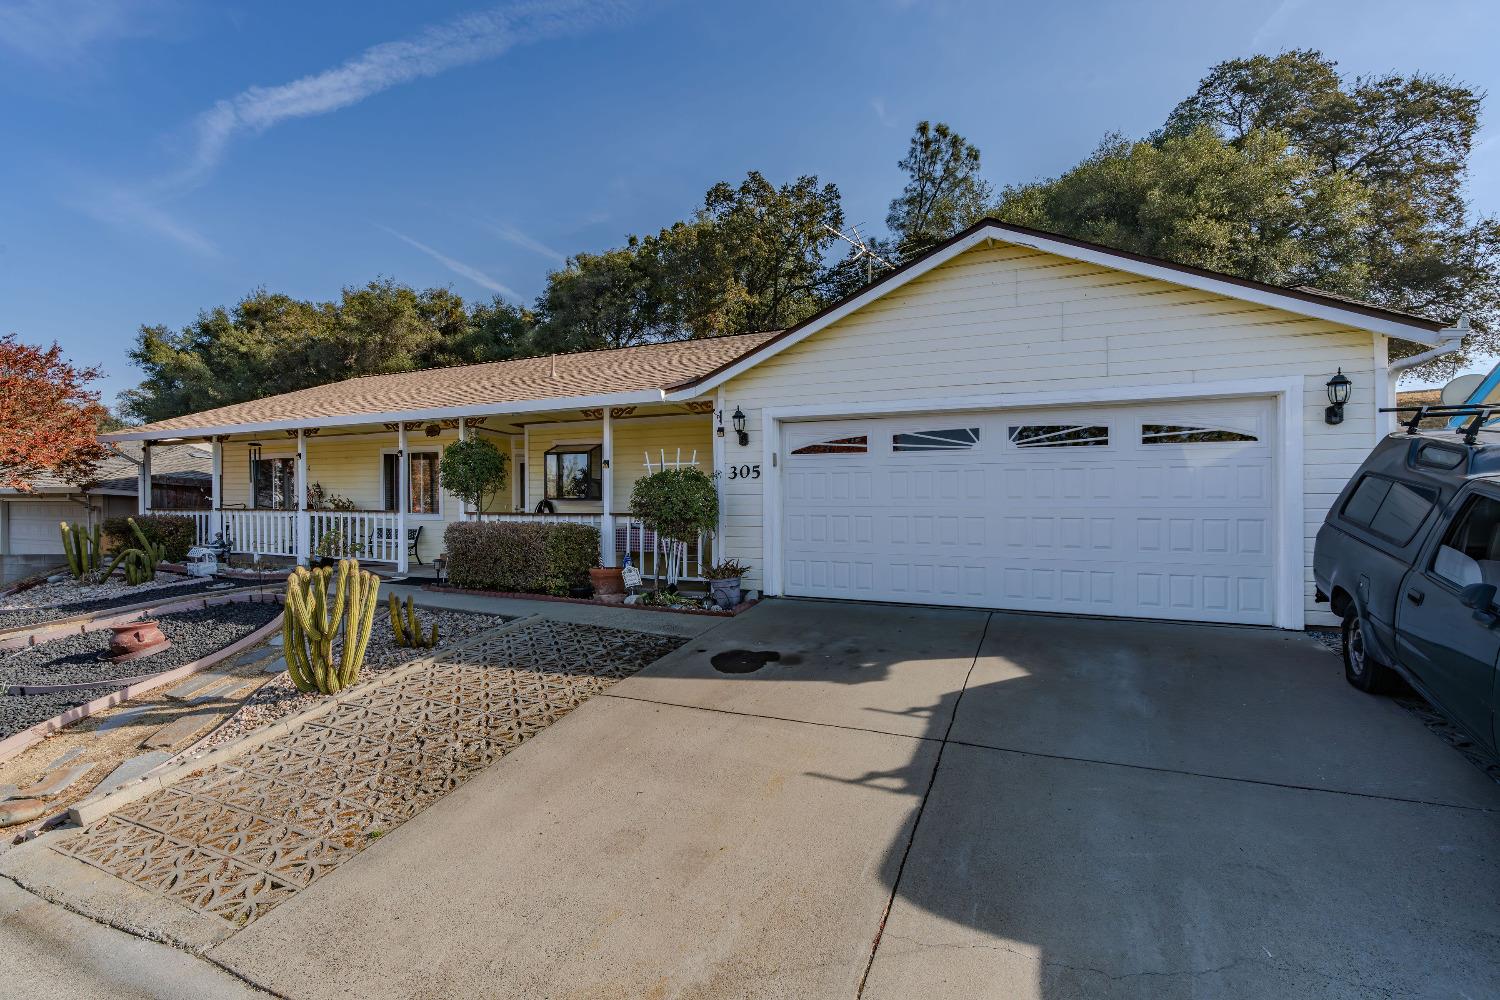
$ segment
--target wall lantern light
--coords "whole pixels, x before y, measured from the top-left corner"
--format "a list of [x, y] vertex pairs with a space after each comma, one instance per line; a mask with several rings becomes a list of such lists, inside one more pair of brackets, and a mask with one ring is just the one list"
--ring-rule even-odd
[[1352, 385], [1350, 379], [1342, 374], [1340, 367], [1335, 375], [1326, 384], [1327, 395], [1331, 405], [1325, 409], [1325, 422], [1330, 425], [1336, 425], [1342, 423], [1344, 416], [1344, 407], [1349, 398]]
[[749, 442], [749, 437], [746, 431], [746, 417], [738, 405], [731, 418], [740, 446], [747, 446]]

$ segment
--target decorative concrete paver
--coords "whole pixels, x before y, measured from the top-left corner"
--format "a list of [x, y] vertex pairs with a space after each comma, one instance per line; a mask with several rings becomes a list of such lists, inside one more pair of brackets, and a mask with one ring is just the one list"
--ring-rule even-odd
[[244, 926], [353, 855], [596, 694], [683, 644], [683, 638], [542, 620], [493, 629], [414, 669], [372, 686], [279, 738], [117, 810], [54, 849], [197, 910]]

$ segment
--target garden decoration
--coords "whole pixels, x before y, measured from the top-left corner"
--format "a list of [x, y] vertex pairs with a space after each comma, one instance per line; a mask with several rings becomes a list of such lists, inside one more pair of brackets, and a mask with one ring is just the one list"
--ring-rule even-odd
[[595, 567], [588, 570], [594, 596], [605, 603], [614, 604], [624, 603], [625, 587], [622, 567]]
[[[334, 694], [357, 681], [372, 628], [373, 616], [378, 597], [379, 580], [373, 573], [360, 569], [357, 560], [339, 561], [334, 595], [330, 607], [329, 581], [335, 570], [329, 566], [311, 570], [299, 566], [287, 577], [286, 608], [283, 620], [283, 643], [290, 677], [299, 691]], [[333, 644], [342, 631], [340, 656], [335, 660]]]
[[392, 629], [397, 645], [404, 648], [435, 648], [439, 637], [437, 622], [432, 623], [430, 634], [424, 638], [411, 595], [405, 598], [404, 623], [402, 610], [395, 593], [393, 593], [389, 595], [388, 604]]
[[67, 522], [60, 522], [59, 526], [64, 550], [71, 575], [76, 579], [81, 579], [86, 575], [98, 570], [102, 560], [101, 526], [96, 524], [89, 530], [82, 529], [76, 525], [71, 525]]
[[[713, 478], [695, 467], [666, 468], [637, 480], [632, 491], [630, 511], [645, 527], [665, 543], [667, 562], [666, 578], [669, 586], [675, 586], [681, 565], [685, 562], [687, 547], [691, 541], [716, 531], [719, 513], [718, 497]], [[658, 565], [656, 580], [660, 583], [661, 575]]]

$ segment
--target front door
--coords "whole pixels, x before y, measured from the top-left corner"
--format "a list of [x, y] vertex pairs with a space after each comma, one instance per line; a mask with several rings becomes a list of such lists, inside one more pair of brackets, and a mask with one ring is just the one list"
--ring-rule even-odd
[[1397, 652], [1403, 664], [1450, 717], [1487, 742], [1493, 739], [1492, 718], [1497, 659], [1500, 648], [1500, 628], [1475, 619], [1475, 612], [1459, 602], [1461, 588], [1478, 583], [1500, 584], [1500, 497], [1477, 491], [1469, 494], [1443, 535], [1440, 544], [1425, 554], [1421, 565], [1409, 575], [1400, 597], [1397, 615]]

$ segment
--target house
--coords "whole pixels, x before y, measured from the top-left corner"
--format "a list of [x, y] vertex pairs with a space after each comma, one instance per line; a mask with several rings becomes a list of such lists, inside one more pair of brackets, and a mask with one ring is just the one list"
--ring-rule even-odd
[[[63, 555], [58, 523], [63, 521], [91, 525], [110, 517], [137, 513], [142, 445], [134, 441], [114, 445], [114, 453], [96, 465], [92, 480], [84, 485], [70, 483], [47, 473], [28, 481], [28, 489], [0, 488], [0, 555]], [[202, 508], [210, 501], [210, 449], [198, 445], [154, 448], [155, 472], [151, 480], [151, 508], [161, 510]]]
[[[407, 566], [406, 535], [421, 525], [416, 554], [425, 561], [441, 550], [441, 529], [456, 518], [577, 520], [601, 526], [605, 564], [645, 551], [648, 541], [624, 514], [631, 485], [652, 464], [695, 461], [719, 474], [721, 529], [689, 554], [688, 577], [703, 558], [736, 557], [755, 567], [747, 584], [773, 594], [1300, 627], [1332, 618], [1315, 603], [1309, 565], [1314, 535], [1330, 503], [1390, 421], [1376, 410], [1392, 398], [1392, 373], [1412, 363], [1387, 360], [1391, 337], [1429, 346], [1425, 357], [1454, 350], [1463, 332], [1432, 320], [1301, 288], [1276, 287], [985, 220], [806, 321], [783, 331], [362, 378], [180, 417], [109, 436], [112, 440], [213, 443], [213, 507], [198, 514], [202, 533], [223, 524], [240, 550], [307, 556], [314, 538], [336, 524], [371, 558]], [[494, 440], [516, 463], [510, 495], [487, 511], [460, 511], [436, 475], [440, 448], [470, 434]], [[310, 483], [353, 500], [358, 512], [299, 511]], [[1348, 401], [1331, 405], [1329, 383], [1347, 382]]]

